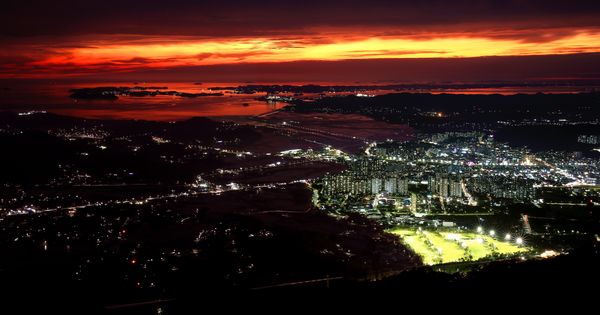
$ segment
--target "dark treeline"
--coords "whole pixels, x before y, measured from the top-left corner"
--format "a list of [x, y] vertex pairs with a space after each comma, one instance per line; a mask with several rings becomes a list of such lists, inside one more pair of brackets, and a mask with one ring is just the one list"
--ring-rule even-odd
[[[296, 312], [310, 311], [315, 309], [333, 311], [341, 313], [388, 312], [390, 307], [403, 308], [435, 306], [441, 308], [461, 305], [474, 308], [499, 304], [524, 310], [534, 310], [544, 305], [571, 305], [575, 307], [592, 306], [595, 291], [588, 285], [600, 279], [597, 265], [600, 261], [597, 252], [597, 244], [593, 243], [572, 251], [567, 255], [541, 260], [521, 261], [517, 259], [490, 262], [481, 268], [465, 274], [438, 272], [431, 267], [424, 267], [408, 271], [377, 281], [358, 282], [347, 279], [326, 281], [290, 286], [277, 287], [258, 290], [228, 289], [217, 287], [210, 289], [202, 285], [182, 291], [174, 301], [160, 304], [163, 310], [172, 314], [183, 314], [196, 311], [231, 313], [254, 310], [269, 314], [278, 313], [282, 310], [292, 309]], [[136, 310], [156, 310], [156, 305], [142, 306]]]

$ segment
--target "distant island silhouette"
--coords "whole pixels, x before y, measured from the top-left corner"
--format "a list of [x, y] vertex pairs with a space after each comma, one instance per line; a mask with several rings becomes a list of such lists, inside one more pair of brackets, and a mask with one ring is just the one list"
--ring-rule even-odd
[[189, 93], [174, 91], [165, 91], [169, 87], [141, 87], [137, 86], [132, 88], [128, 87], [112, 87], [107, 87], [84, 88], [80, 89], [70, 89], [69, 92], [74, 92], [69, 96], [74, 99], [94, 99], [117, 100], [121, 96], [133, 96], [140, 97], [149, 96], [166, 95], [184, 97], [193, 98], [201, 96], [222, 96], [224, 93]]

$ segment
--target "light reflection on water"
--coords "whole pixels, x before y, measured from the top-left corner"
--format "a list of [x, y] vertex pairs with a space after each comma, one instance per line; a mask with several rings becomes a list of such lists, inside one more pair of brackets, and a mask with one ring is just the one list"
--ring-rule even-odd
[[[0, 110], [22, 111], [33, 110], [43, 110], [58, 114], [90, 118], [160, 120], [164, 121], [183, 120], [197, 116], [218, 117], [245, 116], [257, 115], [268, 112], [284, 107], [287, 103], [281, 103], [258, 101], [253, 99], [265, 95], [265, 93], [247, 94], [230, 94], [223, 91], [211, 91], [215, 92], [223, 92], [224, 96], [201, 96], [194, 98], [166, 96], [166, 95], [137, 97], [133, 96], [119, 96], [118, 100], [111, 101], [105, 100], [71, 100], [69, 89], [76, 88], [107, 86], [117, 86], [168, 87], [168, 91], [174, 91], [190, 93], [210, 93], [212, 87], [235, 87], [249, 83], [204, 83], [198, 86], [192, 83], [170, 82], [140, 82], [136, 84], [130, 82], [108, 83], [78, 83], [74, 84], [46, 82], [42, 84], [30, 85], [25, 84], [8, 86], [10, 91], [0, 91]], [[546, 86], [542, 87], [515, 87], [472, 89], [403, 91], [438, 94], [442, 93], [457, 94], [510, 94], [525, 93], [530, 94], [539, 92], [548, 93], [571, 93], [586, 92], [582, 87], [565, 87]], [[390, 90], [379, 90], [368, 93], [379, 95], [395, 92]], [[315, 97], [316, 95], [305, 94], [304, 96]], [[306, 83], [295, 83], [292, 85], [301, 85]], [[313, 83], [323, 85], [333, 83]], [[337, 93], [343, 95], [349, 93]]]
[[[201, 96], [194, 98], [164, 95], [139, 97], [131, 96], [119, 96], [119, 100], [74, 100], [69, 97], [71, 88], [100, 87], [98, 86], [133, 87], [137, 85], [130, 83], [98, 84], [51, 84], [31, 86], [11, 86], [9, 91], [1, 91], [0, 98], [0, 110], [22, 111], [33, 110], [43, 110], [57, 114], [91, 118], [116, 119], [165, 120], [183, 120], [197, 116], [248, 116], [266, 113], [285, 106], [285, 103], [281, 103], [258, 101], [254, 99], [265, 95], [265, 93], [247, 94], [229, 94], [224, 91], [211, 91], [214, 93], [223, 92], [223, 96]], [[242, 84], [229, 84], [195, 85], [188, 83], [141, 83], [136, 86], [168, 87], [169, 91], [192, 93], [210, 93], [209, 88], [216, 86], [237, 86]]]

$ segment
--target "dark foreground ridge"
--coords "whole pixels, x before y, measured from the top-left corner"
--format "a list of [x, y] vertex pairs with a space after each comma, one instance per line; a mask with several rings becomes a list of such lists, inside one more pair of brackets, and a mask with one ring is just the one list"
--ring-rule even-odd
[[[548, 259], [524, 261], [512, 260], [490, 262], [480, 269], [465, 274], [437, 272], [430, 267], [416, 268], [379, 281], [356, 282], [350, 279], [322, 279], [302, 284], [250, 290], [246, 288], [224, 287], [212, 282], [210, 278], [199, 277], [198, 271], [187, 270], [169, 279], [173, 289], [152, 300], [105, 305], [106, 300], [97, 300], [102, 293], [101, 287], [90, 287], [65, 281], [57, 275], [31, 279], [35, 272], [15, 280], [3, 275], [3, 297], [6, 307], [17, 306], [23, 314], [32, 314], [38, 311], [59, 311], [64, 314], [154, 314], [159, 310], [167, 314], [213, 313], [226, 314], [254, 311], [272, 314], [292, 309], [296, 312], [307, 312], [315, 310], [358, 313], [363, 312], [389, 312], [389, 303], [396, 303], [422, 306], [431, 303], [450, 305], [468, 298], [472, 307], [482, 307], [495, 301], [490, 295], [506, 294], [501, 305], [525, 310], [536, 310], [551, 302], [552, 306], [573, 307], [593, 307], [595, 292], [592, 285], [600, 280], [598, 244], [594, 243], [570, 251], [568, 255]], [[523, 299], [528, 299], [528, 303], [522, 304]]]

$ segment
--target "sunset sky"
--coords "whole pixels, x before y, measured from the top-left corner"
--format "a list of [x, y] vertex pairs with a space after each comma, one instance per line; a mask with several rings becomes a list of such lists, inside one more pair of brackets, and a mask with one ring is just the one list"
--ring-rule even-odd
[[365, 81], [398, 82], [421, 81], [453, 82], [507, 80], [568, 80], [585, 79], [600, 80], [600, 1], [380, 1], [311, 1], [77, 1], [67, 0], [47, 1], [7, 0], [0, 11], [0, 78], [78, 78], [170, 80], [265, 81]]

